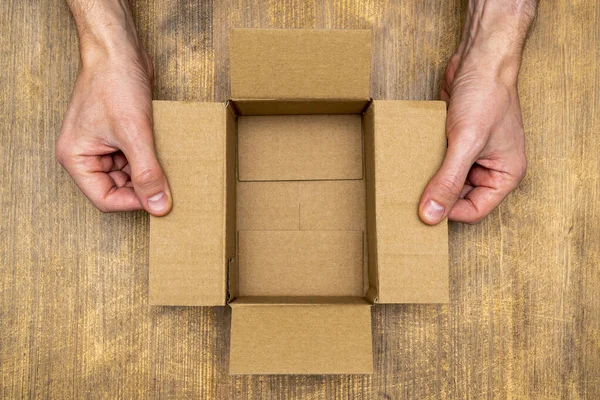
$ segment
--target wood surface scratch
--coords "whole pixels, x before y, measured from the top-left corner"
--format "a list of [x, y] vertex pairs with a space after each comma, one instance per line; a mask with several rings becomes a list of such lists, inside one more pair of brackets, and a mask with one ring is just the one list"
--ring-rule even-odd
[[[142, 213], [103, 215], [91, 206], [53, 158], [54, 143], [78, 68], [77, 36], [67, 8], [62, 2], [0, 1], [0, 277], [0, 398], [257, 398], [316, 399], [537, 398], [600, 399], [600, 134], [600, 2], [565, 0], [541, 3], [538, 20], [527, 46], [520, 82], [529, 167], [525, 182], [491, 215], [477, 226], [450, 224], [451, 301], [449, 305], [387, 305], [373, 308], [373, 329], [376, 372], [371, 376], [281, 376], [229, 377], [228, 362], [230, 312], [225, 308], [149, 308], [148, 303], [148, 217]], [[379, 99], [436, 99], [446, 61], [459, 42], [462, 10], [460, 0], [395, 1], [391, 0], [135, 0], [131, 2], [141, 40], [156, 63], [155, 99], [223, 102], [228, 96], [228, 29], [234, 27], [315, 28], [365, 28], [373, 30], [372, 97]]]

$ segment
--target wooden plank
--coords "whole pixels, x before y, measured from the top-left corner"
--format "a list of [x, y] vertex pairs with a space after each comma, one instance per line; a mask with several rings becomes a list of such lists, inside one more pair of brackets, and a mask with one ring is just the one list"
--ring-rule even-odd
[[[0, 336], [0, 397], [107, 398], [356, 398], [600, 398], [600, 275], [597, 268], [600, 263], [600, 66], [600, 6], [597, 2], [543, 1], [525, 56], [520, 83], [530, 172], [523, 183], [490, 217], [477, 226], [450, 224], [451, 304], [444, 306], [378, 306], [374, 308], [374, 376], [312, 376], [232, 377], [228, 376], [229, 312], [226, 308], [148, 308], [148, 217], [142, 213], [103, 215], [91, 206], [53, 159], [54, 143], [76, 74], [78, 60], [76, 34], [66, 6], [61, 2], [20, 2], [0, 0], [0, 72]], [[221, 101], [228, 96], [227, 30], [231, 27], [313, 28], [374, 28], [372, 96], [378, 99], [436, 99], [445, 63], [459, 41], [461, 12], [459, 0], [400, 2], [389, 0], [333, 0], [132, 1], [140, 37], [156, 64], [155, 99]]]

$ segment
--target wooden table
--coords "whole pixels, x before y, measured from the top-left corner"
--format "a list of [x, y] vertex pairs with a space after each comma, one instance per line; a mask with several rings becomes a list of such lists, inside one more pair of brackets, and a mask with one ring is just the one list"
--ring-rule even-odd
[[[54, 159], [54, 145], [78, 67], [77, 37], [69, 12], [61, 1], [44, 2], [0, 0], [0, 283], [0, 398], [234, 398], [410, 398], [600, 398], [600, 3], [593, 0], [543, 2], [535, 29], [528, 44], [519, 85], [526, 129], [529, 172], [521, 186], [483, 222], [475, 226], [450, 224], [450, 254], [451, 304], [375, 306], [373, 331], [376, 372], [371, 376], [228, 376], [229, 312], [227, 308], [149, 308], [148, 303], [148, 215], [141, 213], [103, 215], [90, 205]], [[436, 99], [445, 63], [458, 43], [462, 12], [459, 0], [397, 1], [301, 0], [271, 1], [139, 0], [132, 5], [141, 39], [156, 63], [155, 99], [222, 102], [228, 95], [228, 28], [233, 27], [317, 28], [373, 28], [372, 96], [378, 99]]]

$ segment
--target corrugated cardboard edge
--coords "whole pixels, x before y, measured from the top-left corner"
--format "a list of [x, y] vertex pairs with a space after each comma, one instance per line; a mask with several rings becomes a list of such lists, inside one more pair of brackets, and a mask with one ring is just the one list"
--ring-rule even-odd
[[238, 291], [237, 242], [236, 211], [237, 213], [236, 199], [237, 177], [237, 118], [231, 102], [226, 102], [225, 106], [226, 110], [225, 123], [226, 138], [225, 143], [225, 183], [224, 187], [225, 193], [224, 198], [226, 203], [225, 207], [224, 230], [225, 234], [224, 259], [227, 262], [225, 279], [227, 284], [226, 301], [236, 297]]
[[372, 305], [365, 298], [356, 296], [240, 296], [230, 302], [230, 306], [234, 306], [275, 305], [280, 306], [291, 305], [360, 305]]
[[363, 115], [363, 137], [365, 178], [366, 190], [366, 203], [367, 243], [368, 254], [367, 267], [369, 286], [365, 297], [371, 302], [375, 304], [378, 300], [378, 276], [377, 253], [377, 232], [376, 209], [375, 184], [375, 130], [374, 112], [371, 102]]
[[326, 114], [361, 114], [366, 108], [370, 102], [370, 99], [347, 100], [348, 99], [319, 99], [307, 98], [305, 99], [283, 100], [273, 99], [231, 99], [230, 103], [233, 105], [238, 116], [251, 115], [303, 115]]

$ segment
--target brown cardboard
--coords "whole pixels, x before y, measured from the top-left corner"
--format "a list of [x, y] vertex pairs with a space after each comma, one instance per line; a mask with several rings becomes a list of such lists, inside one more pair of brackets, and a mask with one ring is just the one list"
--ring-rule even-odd
[[238, 177], [240, 181], [266, 181], [362, 179], [362, 156], [361, 119], [360, 115], [279, 115], [277, 116], [238, 116]]
[[448, 249], [446, 220], [433, 228], [421, 222], [417, 213], [417, 207], [422, 192], [429, 179], [441, 165], [446, 148], [445, 123], [445, 102], [374, 101], [367, 113], [365, 130], [365, 142], [368, 174], [367, 179], [367, 197], [369, 225], [369, 254], [370, 270], [377, 271], [378, 301], [382, 303], [414, 303], [447, 302], [449, 294], [448, 287]]
[[313, 181], [299, 182], [300, 210], [299, 224], [301, 230], [333, 230], [366, 231], [365, 179], [359, 180], [329, 181]]
[[300, 229], [300, 211], [299, 182], [283, 182], [279, 181], [267, 182], [237, 182], [237, 230], [242, 231], [256, 231], [267, 230], [276, 231]]
[[371, 54], [371, 32], [367, 30], [287, 30], [265, 29], [235, 29], [230, 32], [230, 60], [231, 94], [233, 99], [276, 99], [280, 100], [299, 99], [369, 99]]
[[155, 140], [158, 157], [168, 177], [174, 200], [174, 208], [168, 216], [159, 218], [151, 217], [150, 232], [150, 305], [224, 305], [226, 298], [226, 253], [233, 250], [235, 244], [226, 241], [226, 198], [233, 198], [235, 184], [226, 185], [226, 163], [227, 121], [232, 122], [226, 116], [227, 111], [224, 104], [153, 101]]
[[239, 288], [239, 296], [363, 296], [363, 231], [240, 231], [238, 244]]
[[241, 296], [231, 300], [230, 305], [234, 303], [237, 305], [262, 305], [266, 304], [271, 305], [373, 305], [366, 299], [361, 297], [351, 296]]
[[237, 249], [236, 245], [237, 205], [237, 167], [236, 163], [237, 143], [237, 118], [232, 107], [228, 104], [225, 118], [226, 132], [225, 153], [226, 151], [225, 169], [225, 225], [225, 250], [223, 258], [226, 264], [226, 270], [228, 278], [227, 287], [227, 298], [234, 298], [237, 294], [237, 260], [236, 253]]
[[365, 179], [359, 180], [285, 181], [237, 182], [237, 229], [241, 231], [264, 230], [311, 230], [366, 231], [365, 207]]
[[[250, 271], [263, 271], [258, 275], [250, 276], [250, 282], [269, 280], [269, 286], [259, 288], [275, 295], [289, 290], [289, 295], [300, 295], [299, 291], [290, 289], [288, 281], [308, 293], [319, 285], [317, 293], [352, 293], [362, 296], [369, 286], [367, 270], [367, 261], [365, 227], [365, 179], [360, 180], [316, 181], [237, 182], [238, 214], [238, 229], [240, 233], [238, 248], [241, 275], [240, 286], [245, 286], [242, 282], [248, 280], [243, 273]], [[330, 278], [312, 279], [279, 279], [278, 272], [300, 270], [302, 278], [308, 278], [307, 272], [324, 262], [320, 259], [312, 260], [314, 252], [304, 241], [304, 246], [298, 245], [297, 254], [281, 260], [281, 266], [273, 261], [263, 264], [255, 260], [254, 266], [245, 269], [243, 254], [261, 246], [248, 245], [242, 236], [247, 231], [282, 231], [354, 231], [356, 243], [353, 247], [355, 254], [353, 263], [358, 263], [359, 251], [362, 256], [362, 266], [351, 269], [354, 274], [343, 274], [337, 283]], [[336, 257], [334, 249], [328, 251], [325, 257], [339, 263], [348, 253]], [[269, 233], [276, 238], [267, 240], [276, 248], [281, 245], [279, 234]], [[274, 282], [270, 276], [264, 276], [268, 272], [279, 280]], [[239, 295], [250, 295], [244, 291]], [[314, 236], [316, 232], [307, 232]], [[322, 271], [331, 271], [331, 267]], [[362, 242], [363, 248], [359, 248]]]
[[367, 298], [374, 302], [378, 301], [379, 289], [377, 241], [377, 222], [375, 194], [376, 193], [375, 168], [375, 132], [374, 107], [370, 106], [363, 115], [363, 123], [365, 171], [366, 198], [367, 248], [367, 271], [369, 287], [367, 291]]
[[231, 302], [232, 311], [230, 359], [230, 374], [313, 374], [317, 372], [321, 374], [372, 374], [373, 366], [370, 305], [366, 304], [322, 304], [300, 305], [296, 304], [280, 305], [264, 304], [244, 305]]
[[314, 115], [327, 114], [331, 115], [344, 114], [361, 114], [371, 102], [368, 100], [327, 100], [314, 99], [310, 100], [290, 100], [286, 101], [278, 100], [242, 100], [230, 101], [239, 116], [260, 115]]
[[150, 304], [159, 305], [232, 305], [230, 372], [234, 374], [275, 373], [370, 373], [372, 369], [370, 306], [375, 303], [423, 303], [448, 301], [448, 255], [446, 223], [431, 228], [418, 220], [417, 209], [422, 189], [441, 163], [445, 149], [445, 104], [438, 102], [370, 101], [368, 97], [370, 58], [370, 32], [355, 31], [263, 31], [241, 30], [231, 33], [231, 70], [233, 99], [224, 104], [154, 102], [156, 147], [173, 192], [174, 210], [165, 218], [151, 218], [150, 261]]

